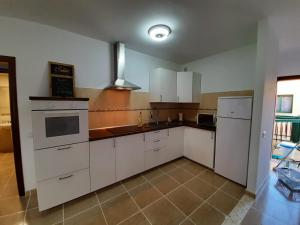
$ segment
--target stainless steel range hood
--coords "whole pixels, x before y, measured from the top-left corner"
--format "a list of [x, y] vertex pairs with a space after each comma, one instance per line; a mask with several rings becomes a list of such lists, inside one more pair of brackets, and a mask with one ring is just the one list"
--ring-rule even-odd
[[112, 84], [105, 89], [122, 90], [136, 90], [141, 89], [140, 87], [126, 80], [125, 77], [124, 70], [125, 72], [125, 44], [120, 42], [118, 42], [114, 44], [114, 80]]

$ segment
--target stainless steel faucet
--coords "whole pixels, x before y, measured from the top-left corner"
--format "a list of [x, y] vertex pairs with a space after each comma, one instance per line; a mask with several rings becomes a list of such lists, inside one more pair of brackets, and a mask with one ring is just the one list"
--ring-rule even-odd
[[153, 110], [155, 117], [153, 115], [151, 110], [150, 113], [150, 123], [152, 123], [152, 122], [157, 125], [159, 124], [159, 110], [157, 109], [155, 109]]

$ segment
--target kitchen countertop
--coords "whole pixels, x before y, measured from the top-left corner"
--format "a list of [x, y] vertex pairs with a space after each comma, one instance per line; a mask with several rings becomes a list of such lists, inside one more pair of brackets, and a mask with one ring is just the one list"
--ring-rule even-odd
[[137, 125], [129, 126], [123, 126], [111, 128], [107, 128], [91, 129], [89, 131], [89, 140], [92, 141], [100, 140], [104, 139], [117, 137], [135, 134], [148, 132], [165, 129], [183, 126], [193, 127], [194, 128], [207, 130], [212, 131], [216, 131], [216, 126], [214, 125], [197, 125], [196, 122], [186, 121], [182, 122], [170, 122], [172, 123], [161, 122], [157, 125], [153, 124], [145, 124], [145, 125], [141, 127], [135, 126]]

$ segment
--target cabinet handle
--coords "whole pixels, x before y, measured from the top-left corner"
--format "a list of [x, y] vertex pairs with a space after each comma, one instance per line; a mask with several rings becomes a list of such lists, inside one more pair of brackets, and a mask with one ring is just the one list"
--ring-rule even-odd
[[70, 178], [74, 176], [73, 174], [65, 177], [60, 177], [59, 180], [62, 180]]
[[177, 102], [179, 102], [179, 96], [177, 96]]
[[170, 136], [170, 129], [168, 129], [168, 136]]
[[159, 151], [161, 149], [159, 148], [155, 148], [157, 149], [153, 149], [153, 151]]
[[70, 149], [73, 147], [71, 146], [67, 146], [69, 147], [57, 148], [58, 151]]
[[145, 136], [146, 136], [144, 132], [143, 137], [144, 143], [146, 139]]
[[117, 140], [113, 139], [113, 148], [117, 147], [116, 146], [116, 141]]
[[154, 140], [154, 142], [160, 142], [160, 140]]
[[156, 131], [153, 132], [155, 133], [160, 133], [160, 130]]
[[162, 102], [162, 95], [160, 95], [160, 102]]

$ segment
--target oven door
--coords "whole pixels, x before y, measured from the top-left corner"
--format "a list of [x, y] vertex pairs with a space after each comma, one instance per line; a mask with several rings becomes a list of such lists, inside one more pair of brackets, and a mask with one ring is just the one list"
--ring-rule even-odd
[[39, 149], [57, 146], [70, 144], [83, 142], [88, 141], [88, 110], [60, 110], [58, 111], [32, 111], [33, 129], [33, 134], [34, 148]]

